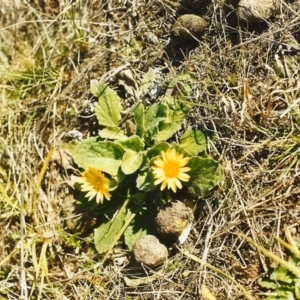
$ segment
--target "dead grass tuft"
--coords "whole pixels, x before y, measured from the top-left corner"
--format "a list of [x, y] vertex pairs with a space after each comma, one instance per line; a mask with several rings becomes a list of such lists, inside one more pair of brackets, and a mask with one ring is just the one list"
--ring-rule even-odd
[[[133, 1], [26, 1], [4, 1], [0, 11], [0, 88], [0, 228], [2, 233], [0, 241], [0, 299], [203, 299], [199, 290], [203, 284], [219, 299], [249, 299], [234, 282], [203, 263], [198, 263], [180, 251], [173, 250], [168, 269], [156, 281], [136, 287], [129, 287], [124, 284], [125, 265], [118, 258], [124, 249], [116, 249], [112, 260], [100, 272], [99, 265], [101, 258], [93, 247], [92, 234], [97, 219], [76, 207], [73, 193], [68, 184], [70, 174], [75, 171], [62, 145], [69, 140], [68, 132], [75, 128], [83, 132], [84, 137], [97, 134], [97, 127], [93, 118], [84, 118], [84, 110], [93, 102], [88, 88], [90, 79], [102, 79], [119, 93], [128, 107], [134, 101], [118, 83], [118, 71], [129, 66], [137, 83], [149, 67], [160, 69], [162, 91], [176, 74], [190, 72], [196, 79], [192, 97], [194, 104], [187, 125], [201, 127], [209, 136], [210, 153], [225, 167], [225, 181], [206, 199], [187, 199], [197, 204], [196, 222], [191, 235], [182, 249], [206, 262], [230, 276], [257, 299], [264, 298], [255, 280], [268, 271], [272, 262], [240, 237], [241, 232], [281, 257], [287, 255], [273, 236], [284, 238], [284, 228], [300, 221], [299, 185], [300, 117], [299, 2], [281, 2], [281, 12], [264, 25], [248, 28], [238, 23], [235, 13], [236, 1], [211, 1], [202, 12], [211, 25], [201, 40], [188, 43], [172, 38], [171, 29], [177, 17], [191, 10], [191, 2]], [[294, 234], [299, 236], [299, 226]]]

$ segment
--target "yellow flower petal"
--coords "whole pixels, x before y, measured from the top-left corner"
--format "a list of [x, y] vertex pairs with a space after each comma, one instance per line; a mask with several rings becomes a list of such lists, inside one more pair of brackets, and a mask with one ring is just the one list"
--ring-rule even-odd
[[85, 196], [89, 201], [96, 197], [97, 204], [98, 203], [103, 203], [104, 198], [110, 201], [111, 195], [109, 192], [109, 181], [101, 171], [96, 169], [97, 168], [90, 167], [82, 173], [82, 177], [75, 177], [74, 181], [81, 184], [81, 190], [88, 193]]
[[157, 185], [161, 183], [165, 180], [163, 177], [161, 177], [155, 181], [154, 184]]
[[182, 167], [186, 165], [188, 163], [189, 159], [187, 156], [186, 158], [182, 159], [180, 163], [181, 168]]
[[182, 169], [181, 167], [181, 172], [187, 172], [191, 170], [191, 168], [189, 167], [183, 167]]
[[180, 180], [177, 178], [175, 178], [174, 181], [175, 185], [180, 189], [182, 188], [182, 184]]
[[156, 159], [158, 160], [154, 161], [154, 163], [157, 167], [162, 168], [164, 164], [164, 161], [160, 159]]
[[164, 190], [167, 185], [168, 181], [166, 180], [164, 180], [162, 184], [160, 189], [161, 191]]
[[186, 181], [185, 182], [189, 181], [190, 176], [184, 173], [179, 173], [178, 175], [178, 179], [182, 181]]
[[170, 179], [168, 181], [168, 189], [170, 189], [171, 188], [175, 194], [176, 190], [177, 192], [177, 188], [176, 183], [174, 178]]
[[184, 155], [176, 152], [174, 148], [172, 149], [168, 149], [165, 151], [161, 151], [161, 156], [155, 159], [153, 163], [155, 165], [151, 168], [155, 178], [154, 184], [157, 185], [161, 184], [160, 190], [164, 190], [166, 187], [173, 190], [174, 194], [177, 190], [177, 188], [181, 189], [182, 185], [181, 181], [187, 182], [191, 176], [185, 173], [192, 169], [188, 167], [183, 167], [189, 162], [189, 157], [184, 157]]

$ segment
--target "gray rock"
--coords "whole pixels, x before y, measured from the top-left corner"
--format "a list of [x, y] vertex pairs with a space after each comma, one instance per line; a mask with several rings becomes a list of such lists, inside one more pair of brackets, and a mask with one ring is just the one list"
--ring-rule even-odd
[[193, 40], [195, 37], [198, 38], [203, 34], [205, 30], [208, 26], [208, 23], [202, 18], [198, 16], [191, 14], [187, 14], [179, 17], [173, 26], [173, 32], [175, 36], [181, 38], [185, 40]]
[[160, 243], [158, 239], [155, 236], [151, 235], [146, 235], [136, 242], [134, 246], [133, 247], [133, 253], [135, 258], [137, 262], [142, 263], [150, 267], [152, 267], [157, 266], [162, 264], [167, 260], [168, 256], [168, 252], [166, 246]]
[[279, 0], [263, 0], [259, 1], [249, 0], [241, 0], [238, 6], [237, 12], [238, 18], [242, 21], [246, 22], [249, 24], [253, 24], [258, 23], [273, 16], [278, 12], [280, 3]]
[[171, 205], [164, 208], [160, 210], [156, 218], [156, 225], [158, 233], [165, 239], [171, 239], [178, 238], [183, 232], [193, 221], [193, 211], [182, 202], [177, 201], [171, 203]]

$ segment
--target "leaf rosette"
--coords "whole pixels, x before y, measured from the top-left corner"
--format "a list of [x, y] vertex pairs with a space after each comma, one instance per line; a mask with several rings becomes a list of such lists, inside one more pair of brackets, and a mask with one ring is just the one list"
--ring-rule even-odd
[[[76, 164], [83, 170], [90, 168], [97, 170], [110, 181], [109, 197], [98, 207], [86, 199], [84, 192], [81, 198], [81, 206], [93, 210], [95, 214], [102, 215], [103, 221], [99, 228], [95, 229], [95, 239], [96, 249], [101, 253], [108, 252], [111, 244], [116, 241], [110, 237], [125, 233], [125, 242], [131, 248], [136, 239], [152, 231], [146, 227], [148, 222], [143, 222], [146, 216], [154, 215], [158, 208], [175, 193], [180, 190], [198, 197], [206, 196], [219, 184], [223, 177], [223, 173], [220, 164], [207, 155], [207, 136], [200, 130], [188, 130], [178, 138], [178, 131], [182, 128], [182, 124], [191, 106], [189, 99], [192, 79], [190, 75], [186, 74], [177, 77], [168, 86], [164, 100], [147, 106], [144, 105], [145, 101], [138, 102], [128, 111], [122, 113], [122, 102], [117, 93], [110, 88], [94, 80], [91, 83], [91, 92], [99, 99], [95, 111], [95, 115], [101, 128], [98, 137], [92, 137], [82, 141], [73, 150], [73, 157]], [[125, 135], [128, 131], [123, 127], [127, 120], [134, 124], [134, 130], [129, 136]], [[154, 77], [152, 73], [147, 77], [147, 83], [143, 87], [142, 95], [147, 95], [146, 86], [151, 85], [151, 81]], [[110, 207], [109, 213], [101, 214], [101, 206], [107, 211], [106, 207]], [[135, 195], [139, 195], [140, 201], [134, 201]], [[173, 142], [176, 133], [178, 142]], [[108, 201], [114, 205], [107, 205]]]

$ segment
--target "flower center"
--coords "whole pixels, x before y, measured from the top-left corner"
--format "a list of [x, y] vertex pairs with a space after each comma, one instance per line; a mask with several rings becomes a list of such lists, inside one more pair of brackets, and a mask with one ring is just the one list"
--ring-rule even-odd
[[105, 181], [104, 183], [104, 178], [101, 177], [103, 177], [102, 174], [96, 171], [95, 173], [95, 170], [92, 174], [92, 171], [90, 175], [90, 172], [87, 177], [87, 182], [89, 182], [91, 186], [93, 186], [94, 189], [98, 191], [102, 191], [104, 187]]
[[178, 176], [179, 171], [179, 167], [178, 163], [172, 162], [171, 163], [170, 161], [166, 163], [164, 167], [165, 176], [168, 178], [173, 178]]

